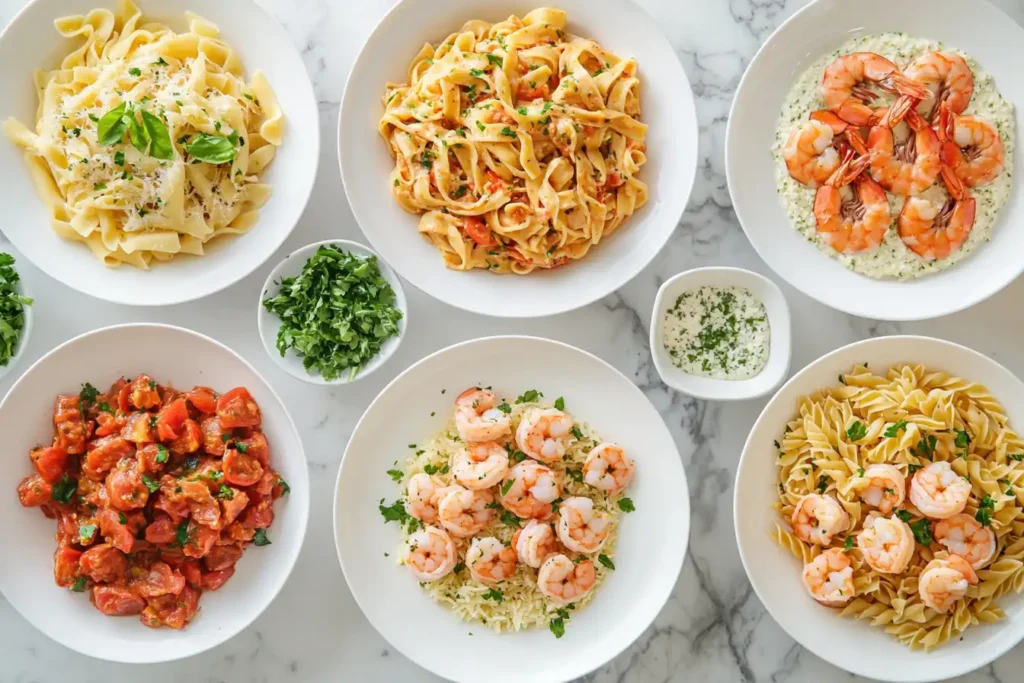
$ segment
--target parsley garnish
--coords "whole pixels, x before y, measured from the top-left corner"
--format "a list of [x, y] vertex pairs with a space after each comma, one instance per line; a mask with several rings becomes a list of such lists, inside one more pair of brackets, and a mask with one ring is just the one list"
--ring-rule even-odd
[[994, 506], [995, 502], [988, 493], [986, 494], [979, 503], [979, 508], [974, 518], [983, 526], [991, 526], [991, 517], [994, 510]]
[[565, 407], [564, 398], [560, 397], [555, 400], [554, 404], [554, 408], [560, 411], [564, 411]]
[[510, 479], [501, 485], [500, 491], [502, 496], [506, 495], [514, 484], [515, 479]]
[[618, 506], [620, 510], [627, 513], [635, 511], [635, 507], [633, 502], [629, 497], [624, 497], [618, 501]]
[[606, 555], [600, 554], [598, 557], [598, 561], [604, 566], [609, 569], [615, 570], [615, 566], [612, 560]]
[[849, 551], [853, 547], [854, 543], [854, 538], [852, 535], [846, 537], [844, 544], [844, 551]]
[[154, 460], [156, 463], [161, 464], [165, 463], [169, 458], [169, 452], [167, 448], [162, 444], [158, 444], [157, 447], [158, 452]]
[[129, 74], [135, 77], [140, 77], [142, 72], [141, 73], [141, 69], [134, 67], [129, 69]]
[[263, 546], [271, 544], [271, 541], [267, 537], [265, 529], [257, 529], [254, 535], [253, 540], [253, 544], [256, 546]]
[[846, 431], [846, 436], [852, 441], [856, 441], [865, 437], [867, 432], [866, 427], [859, 421], [855, 421]]
[[516, 137], [516, 133], [509, 127], [507, 126], [502, 128], [500, 132], [502, 136], [512, 137]]
[[502, 603], [504, 599], [502, 593], [497, 589], [492, 587], [486, 592], [481, 596], [485, 600], [493, 600], [498, 603]]
[[83, 576], [78, 576], [73, 585], [68, 589], [74, 592], [84, 592], [86, 585], [86, 578]]
[[484, 55], [490, 64], [495, 65], [499, 67], [503, 67], [503, 62], [502, 58], [496, 55], [490, 54], [489, 53]]
[[79, 527], [78, 533], [79, 537], [79, 541], [81, 545], [86, 545], [90, 543], [97, 529], [96, 524], [87, 524]]
[[279, 478], [277, 483], [281, 487], [282, 491], [282, 495], [290, 493], [290, 487], [287, 482], [283, 478]]
[[87, 382], [88, 383], [83, 384], [79, 396], [83, 403], [94, 403], [99, 394], [98, 390], [94, 386]]
[[63, 503], [68, 503], [77, 490], [78, 484], [77, 479], [73, 479], [65, 472], [59, 481], [53, 487], [51, 498], [56, 501]]
[[926, 517], [913, 522], [909, 525], [917, 542], [925, 546], [930, 546], [933, 540], [930, 522]]
[[154, 493], [160, 488], [160, 483], [154, 480], [147, 475], [143, 474], [141, 478], [143, 483], [149, 491], [149, 492]]
[[556, 638], [561, 638], [565, 632], [565, 621], [571, 618], [567, 609], [558, 609], [557, 612], [558, 616], [552, 619], [549, 624], [549, 628]]
[[906, 429], [907, 423], [905, 420], [900, 420], [895, 423], [889, 426], [884, 432], [884, 436], [891, 438], [897, 437], [899, 431]]
[[518, 404], [536, 402], [544, 395], [540, 392], [532, 389], [525, 392], [516, 399], [515, 403]]
[[516, 515], [507, 510], [506, 510], [501, 513], [500, 520], [503, 524], [510, 526], [519, 526], [521, 520]]
[[177, 526], [175, 535], [176, 539], [175, 543], [179, 547], [184, 547], [189, 541], [191, 537], [189, 529], [190, 520], [186, 518]]
[[234, 498], [234, 490], [230, 487], [224, 484], [219, 484], [217, 496], [219, 498], [230, 500]]

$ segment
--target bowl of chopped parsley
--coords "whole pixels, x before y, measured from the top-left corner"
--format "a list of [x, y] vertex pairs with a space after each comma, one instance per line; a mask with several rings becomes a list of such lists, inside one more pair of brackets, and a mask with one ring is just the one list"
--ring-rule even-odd
[[31, 307], [33, 300], [25, 296], [19, 273], [14, 267], [15, 258], [7, 253], [0, 253], [0, 377], [4, 376], [17, 362], [23, 354], [32, 328], [32, 316]]
[[397, 350], [405, 331], [408, 307], [401, 281], [391, 268], [372, 250], [360, 244], [345, 240], [329, 240], [308, 245], [292, 253], [273, 269], [261, 292], [258, 316], [259, 335], [268, 353], [282, 369], [297, 379], [320, 385], [350, 383], [366, 377], [382, 365]]

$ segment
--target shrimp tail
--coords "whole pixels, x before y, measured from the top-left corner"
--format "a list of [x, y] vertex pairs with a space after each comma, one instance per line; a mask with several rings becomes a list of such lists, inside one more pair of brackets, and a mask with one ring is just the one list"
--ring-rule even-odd
[[964, 185], [951, 166], [947, 164], [943, 164], [941, 171], [942, 178], [949, 194], [955, 200], [959, 202], [969, 198], [969, 195]]
[[870, 166], [870, 157], [866, 156], [853, 157], [849, 155], [840, 166], [827, 181], [828, 185], [836, 188], [848, 185], [861, 175]]
[[940, 140], [944, 142], [950, 142], [954, 140], [955, 132], [955, 115], [947, 102], [943, 101], [939, 107], [939, 122], [937, 128], [937, 132]]
[[855, 126], [865, 126], [870, 125], [876, 115], [875, 110], [859, 101], [851, 99], [842, 103], [838, 108], [836, 112], [837, 116], [843, 120]]
[[810, 119], [823, 123], [829, 126], [836, 135], [844, 133], [851, 124], [833, 112], [825, 109], [812, 112], [809, 116]]
[[[909, 114], [916, 105], [917, 101], [913, 97], [903, 96], [898, 99], [886, 112], [879, 124], [887, 127], [892, 128], [908, 117]], [[910, 125], [909, 119], [907, 124]]]
[[886, 80], [886, 85], [896, 92], [903, 96], [906, 96], [918, 101], [926, 99], [930, 96], [930, 91], [923, 85], [900, 72], [894, 71]]

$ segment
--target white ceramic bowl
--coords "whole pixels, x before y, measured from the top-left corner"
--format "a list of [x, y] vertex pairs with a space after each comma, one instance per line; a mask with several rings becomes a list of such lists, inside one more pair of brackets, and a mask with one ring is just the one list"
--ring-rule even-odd
[[[369, 375], [384, 364], [395, 352], [403, 339], [407, 326], [408, 306], [400, 279], [376, 252], [358, 243], [346, 240], [327, 240], [308, 245], [293, 252], [274, 268], [260, 292], [257, 317], [259, 333], [265, 349], [279, 367], [292, 376], [312, 384], [327, 385], [349, 384]], [[290, 348], [283, 358], [276, 347], [277, 334], [281, 326], [281, 320], [265, 308], [262, 301], [279, 293], [281, 279], [299, 275], [308, 259], [313, 256], [320, 246], [334, 245], [363, 258], [375, 256], [382, 275], [395, 292], [395, 307], [404, 314], [399, 323], [399, 335], [386, 341], [379, 352], [350, 380], [347, 371], [334, 380], [328, 381], [318, 374], [311, 374], [304, 368], [302, 358]]]
[[[694, 397], [709, 400], [743, 400], [763, 396], [778, 386], [788, 372], [791, 355], [791, 326], [789, 308], [783, 293], [771, 280], [751, 271], [738, 268], [708, 267], [686, 271], [670, 278], [660, 287], [655, 300], [650, 329], [650, 346], [655, 366], [663, 381], [672, 388]], [[743, 380], [724, 380], [687, 374], [673, 364], [663, 341], [665, 314], [681, 294], [705, 286], [728, 287], [744, 287], [765, 305], [770, 330], [770, 349], [767, 364], [757, 376]]]
[[770, 614], [794, 640], [821, 658], [852, 673], [878, 680], [913, 683], [951, 678], [982, 667], [1008, 651], [1024, 638], [1024, 597], [1010, 593], [998, 602], [1007, 615], [1003, 621], [968, 628], [961, 636], [930, 653], [912, 651], [887, 634], [865, 622], [839, 618], [837, 611], [826, 608], [811, 600], [802, 584], [800, 562], [769, 537], [779, 519], [771, 506], [779, 494], [776, 449], [773, 444], [796, 413], [798, 398], [837, 383], [836, 376], [864, 362], [877, 373], [900, 362], [920, 363], [984, 385], [1004, 405], [1012, 425], [1019, 429], [1024, 423], [1024, 384], [1004, 367], [980, 353], [954, 343], [926, 337], [900, 336], [877, 338], [851, 344], [818, 359], [796, 374], [769, 402], [751, 430], [739, 464], [734, 495], [735, 530], [742, 562], [753, 588]]
[[[144, 16], [159, 20], [180, 31], [187, 29], [184, 14], [187, 10], [198, 12], [219, 26], [224, 40], [241, 56], [248, 78], [257, 68], [263, 71], [278, 97], [286, 120], [285, 140], [263, 179], [272, 186], [272, 197], [261, 210], [259, 220], [248, 234], [211, 241], [203, 257], [183, 256], [145, 271], [126, 266], [114, 269], [105, 267], [83, 243], [64, 241], [51, 228], [50, 214], [32, 179], [21, 149], [4, 136], [0, 140], [0, 181], [6, 192], [4, 232], [25, 258], [52, 277], [81, 292], [116, 303], [145, 306], [174, 304], [202, 298], [237, 282], [264, 263], [290, 234], [306, 206], [316, 175], [319, 156], [319, 118], [316, 98], [300, 55], [287, 34], [254, 0], [225, 0], [197, 3], [192, 0], [139, 0]], [[85, 14], [98, 6], [116, 9], [116, 0], [33, 0], [11, 22], [0, 37], [0, 120], [13, 116], [33, 129], [38, 100], [32, 78], [33, 69], [55, 68], [62, 57], [82, 41], [62, 38], [54, 28], [54, 20], [65, 15]]]
[[698, 127], [690, 85], [672, 47], [654, 20], [633, 0], [564, 0], [556, 5], [568, 14], [570, 33], [594, 39], [620, 56], [634, 56], [640, 66], [642, 119], [649, 127], [647, 138], [648, 160], [638, 176], [650, 186], [650, 202], [582, 259], [558, 269], [521, 276], [497, 276], [485, 271], [459, 272], [446, 268], [438, 250], [417, 234], [418, 217], [407, 213], [394, 200], [387, 177], [395, 165], [384, 140], [376, 132], [383, 111], [382, 96], [386, 82], [404, 82], [410, 61], [426, 41], [436, 44], [471, 19], [503, 21], [513, 14], [521, 17], [538, 6], [536, 0], [495, 0], [484, 4], [474, 0], [401, 0], [378, 24], [352, 67], [342, 101], [339, 122], [339, 156], [346, 193], [356, 219], [369, 241], [403, 278], [431, 296], [461, 309], [490, 316], [525, 318], [557, 314], [586, 305], [620, 288], [650, 263], [671, 236], [685, 208], [697, 169]]
[[[974, 305], [1002, 289], [1024, 271], [1024, 261], [1017, 256], [1018, 245], [1024, 241], [1024, 210], [1019, 189], [1012, 195], [993, 231], [990, 243], [980, 245], [966, 260], [944, 271], [911, 281], [877, 280], [854, 273], [809, 243], [791, 224], [777, 196], [772, 154], [778, 116], [784, 99], [797, 77], [813, 62], [856, 35], [896, 31], [938, 40], [969, 53], [994, 76], [1001, 93], [1019, 109], [1024, 106], [1024, 81], [1019, 76], [1017, 65], [1024, 63], [1024, 29], [985, 0], [930, 0], [924, 12], [918, 0], [818, 0], [801, 9], [775, 31], [751, 62], [741, 82], [730, 113], [726, 142], [726, 165], [730, 194], [738, 217], [753, 246], [770, 267], [794, 287], [832, 308], [859, 316], [889, 320], [919, 320], [945, 315]], [[1022, 153], [1018, 143], [1014, 166], [1021, 169]]]
[[[306, 461], [298, 433], [282, 401], [253, 367], [230, 349], [207, 337], [182, 328], [155, 324], [127, 324], [100, 329], [74, 338], [43, 356], [15, 383], [0, 405], [0, 429], [6, 436], [7, 462], [0, 472], [0, 517], [6, 521], [8, 539], [19, 549], [0, 562], [0, 592], [26, 620], [55, 641], [85, 655], [117, 662], [152, 663], [192, 656], [225, 642], [255, 620], [279, 592], [295, 563], [304, 538], [309, 510], [309, 486]], [[136, 618], [110, 618], [96, 610], [85, 593], [77, 594], [55, 585], [52, 574], [55, 522], [36, 509], [22, 507], [15, 492], [20, 480], [33, 471], [27, 454], [32, 447], [51, 442], [53, 401], [57, 393], [77, 393], [85, 381], [102, 387], [120, 376], [133, 376], [144, 372], [169, 385], [185, 388], [203, 384], [221, 391], [237, 386], [247, 387], [261, 408], [263, 429], [271, 446], [272, 465], [292, 487], [290, 493], [274, 503], [275, 519], [267, 533], [273, 544], [263, 547], [249, 546], [237, 565], [237, 573], [219, 590], [202, 594], [198, 616], [182, 631], [147, 628]]]
[[[339, 559], [354, 597], [373, 626], [398, 650], [428, 670], [451, 680], [542, 683], [574, 679], [602, 665], [627, 647], [648, 627], [670, 595], [682, 565], [688, 540], [689, 507], [685, 474], [674, 441], [657, 411], [630, 380], [596, 357], [565, 344], [533, 337], [491, 337], [461, 343], [424, 358], [391, 382], [371, 404], [355, 428], [340, 467], [334, 503], [334, 530]], [[628, 493], [637, 511], [622, 515], [614, 559], [616, 567], [591, 603], [573, 616], [558, 641], [547, 629], [496, 634], [483, 624], [463, 622], [427, 595], [406, 567], [395, 564], [401, 534], [394, 524], [385, 524], [378, 509], [381, 498], [391, 502], [403, 493], [385, 472], [409, 447], [439, 432], [452, 417], [454, 398], [471, 385], [491, 386], [501, 396], [515, 396], [533, 387], [552, 399], [563, 395], [566, 409], [632, 454], [638, 468]], [[516, 657], [514, 666], [494, 666], [516, 652], [530, 652], [529, 656]]]
[[[36, 304], [23, 306], [23, 314], [24, 324], [18, 341], [15, 346], [13, 355], [5, 366], [0, 366], [0, 380], [4, 377], [16, 366], [23, 356], [28, 344], [34, 323], [34, 314], [33, 310]], [[32, 298], [31, 293], [26, 291], [23, 278], [21, 278], [16, 289], [19, 294]], [[15, 263], [13, 268], [21, 274], [18, 263]]]

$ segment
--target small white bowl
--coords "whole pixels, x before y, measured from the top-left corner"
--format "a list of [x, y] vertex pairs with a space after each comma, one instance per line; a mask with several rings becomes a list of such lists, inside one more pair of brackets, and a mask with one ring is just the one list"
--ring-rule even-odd
[[[16, 366], [23, 356], [29, 340], [33, 327], [34, 318], [33, 309], [34, 305], [25, 305], [23, 308], [24, 325], [11, 358], [5, 366], [0, 366], [0, 380], [4, 377]], [[26, 291], [24, 285], [24, 280], [21, 278], [16, 289], [17, 293], [23, 296], [32, 297]], [[17, 269], [18, 263], [13, 266]]]
[[[761, 275], [744, 269], [724, 267], [707, 267], [686, 271], [669, 279], [660, 287], [655, 300], [650, 332], [650, 346], [655, 366], [663, 381], [673, 389], [694, 397], [709, 400], [743, 400], [756, 398], [767, 394], [780, 384], [788, 372], [791, 354], [791, 326], [789, 308], [782, 291], [769, 279]], [[744, 287], [764, 304], [768, 317], [770, 332], [770, 347], [768, 360], [762, 371], [754, 377], [742, 380], [726, 380], [690, 375], [674, 365], [662, 341], [665, 313], [681, 293], [703, 286]]]
[[[337, 239], [321, 241], [303, 247], [291, 253], [273, 269], [261, 290], [257, 304], [258, 310], [257, 320], [260, 337], [267, 352], [280, 368], [292, 376], [308, 383], [320, 385], [336, 385], [349, 384], [366, 377], [383, 365], [397, 349], [405, 335], [408, 317], [408, 306], [401, 280], [386, 262], [374, 250], [355, 242]], [[309, 258], [322, 246], [333, 245], [361, 257], [375, 256], [381, 273], [395, 292], [395, 307], [403, 313], [398, 325], [400, 334], [389, 339], [383, 344], [379, 353], [368, 361], [350, 381], [347, 371], [334, 380], [326, 380], [318, 374], [312, 374], [304, 368], [302, 359], [292, 348], [282, 357], [276, 346], [277, 335], [282, 321], [263, 306], [263, 299], [278, 295], [281, 279], [298, 276]]]

